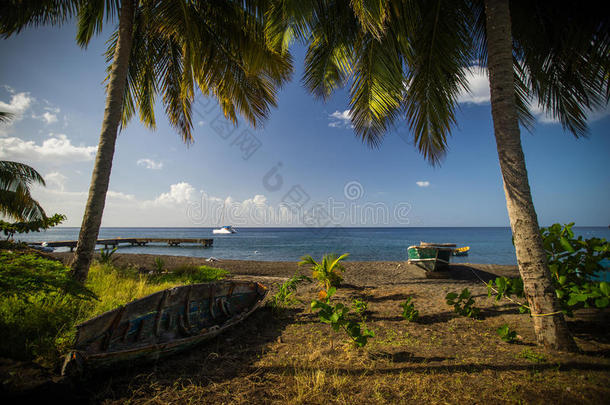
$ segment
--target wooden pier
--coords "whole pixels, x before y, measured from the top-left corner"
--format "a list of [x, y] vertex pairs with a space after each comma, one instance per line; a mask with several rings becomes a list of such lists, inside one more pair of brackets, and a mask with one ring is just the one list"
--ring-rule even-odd
[[[131, 246], [145, 246], [149, 243], [167, 243], [168, 245], [173, 247], [178, 246], [183, 243], [194, 244], [198, 244], [204, 247], [212, 247], [213, 243], [213, 239], [172, 238], [114, 238], [112, 239], [98, 239], [95, 245], [103, 245], [107, 249], [109, 246], [114, 247], [118, 247], [122, 244], [128, 244]], [[36, 246], [41, 246], [44, 244], [48, 247], [69, 247], [72, 252], [76, 246], [78, 241], [47, 241], [49, 242], [30, 242], [29, 245]]]

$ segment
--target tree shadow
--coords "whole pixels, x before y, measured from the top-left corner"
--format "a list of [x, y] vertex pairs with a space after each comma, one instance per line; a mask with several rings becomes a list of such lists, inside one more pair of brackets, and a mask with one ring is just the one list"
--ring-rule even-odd
[[398, 294], [393, 294], [385, 296], [375, 297], [372, 296], [368, 298], [369, 303], [370, 302], [375, 302], [396, 301], [405, 301], [408, 297], [414, 298], [418, 296], [415, 294], [410, 294], [396, 293]]
[[406, 362], [418, 364], [418, 363], [437, 362], [448, 360], [454, 360], [454, 357], [422, 357], [416, 356], [412, 353], [406, 351], [392, 352], [381, 351], [379, 352], [375, 352], [369, 353], [369, 357], [373, 360], [388, 360], [394, 363], [404, 363]]
[[[405, 359], [404, 363], [412, 363], [401, 367], [381, 368], [374, 369], [368, 368], [333, 368], [328, 372], [339, 375], [362, 376], [368, 375], [383, 376], [389, 376], [407, 373], [438, 374], [469, 373], [479, 373], [489, 370], [497, 372], [516, 371], [543, 371], [547, 370], [564, 371], [607, 371], [607, 364], [595, 364], [578, 362], [556, 363], [506, 364], [485, 364], [479, 363], [457, 364], [428, 364], [433, 362], [437, 362], [451, 359], [442, 357], [424, 357], [410, 356], [410, 352], [396, 357]], [[324, 368], [277, 366], [266, 366], [261, 368], [261, 371], [285, 375], [293, 375], [298, 372], [308, 371], [315, 372]]]

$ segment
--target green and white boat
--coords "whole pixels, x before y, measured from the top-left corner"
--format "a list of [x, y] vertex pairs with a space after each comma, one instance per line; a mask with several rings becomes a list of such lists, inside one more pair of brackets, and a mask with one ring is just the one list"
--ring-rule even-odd
[[409, 246], [407, 250], [409, 264], [414, 264], [428, 272], [444, 271], [448, 268], [451, 256], [456, 247], [456, 244], [444, 243], [440, 244], [432, 243], [427, 243], [421, 242], [420, 245], [414, 246]]

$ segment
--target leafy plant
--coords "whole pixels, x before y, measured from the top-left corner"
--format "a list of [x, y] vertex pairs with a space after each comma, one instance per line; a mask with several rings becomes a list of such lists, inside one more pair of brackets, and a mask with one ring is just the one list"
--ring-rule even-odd
[[165, 267], [165, 263], [164, 260], [160, 257], [155, 257], [154, 262], [154, 272], [158, 274], [162, 273], [163, 272]]
[[353, 300], [353, 301], [351, 306], [354, 311], [361, 319], [365, 320], [366, 318], [365, 314], [368, 309], [368, 302], [358, 299]]
[[311, 282], [312, 280], [308, 277], [304, 275], [299, 274], [295, 274], [288, 280], [279, 286], [278, 292], [271, 297], [271, 302], [272, 307], [276, 308], [280, 308], [289, 307], [297, 303], [298, 301], [294, 296], [297, 290], [298, 285], [304, 282]]
[[604, 308], [610, 306], [610, 285], [606, 282], [595, 281], [597, 273], [605, 270], [600, 262], [605, 259], [610, 258], [610, 243], [602, 238], [595, 238], [585, 239], [581, 236], [575, 238], [574, 233], [571, 229], [574, 223], [563, 225], [555, 224], [547, 228], [541, 228], [544, 248], [547, 254], [549, 266], [561, 307], [570, 316], [574, 309], [594, 306], [598, 308]]
[[349, 256], [349, 252], [339, 256], [335, 254], [328, 254], [324, 255], [320, 263], [316, 262], [310, 255], [304, 256], [300, 259], [299, 266], [307, 265], [311, 266], [313, 279], [315, 278], [323, 289], [328, 292], [331, 287], [338, 287], [342, 281], [342, 273], [344, 269], [340, 262], [342, 260]]
[[[366, 345], [369, 338], [374, 337], [374, 332], [368, 329], [363, 321], [359, 322], [349, 319], [347, 316], [351, 309], [341, 303], [331, 304], [330, 300], [336, 291], [336, 287], [330, 287], [326, 292], [326, 297], [322, 300], [316, 300], [312, 301], [311, 306], [312, 310], [318, 311], [318, 315], [321, 322], [329, 324], [333, 331], [340, 331], [342, 328], [357, 347], [362, 347]], [[331, 348], [333, 343], [331, 338]]]
[[55, 214], [50, 217], [45, 217], [34, 220], [22, 222], [14, 222], [12, 223], [0, 220], [0, 231], [2, 231], [7, 238], [7, 240], [11, 239], [16, 234], [35, 232], [39, 232], [55, 226], [66, 220], [66, 216], [62, 214]]
[[480, 317], [480, 309], [473, 306], [474, 304], [474, 300], [471, 295], [470, 291], [465, 287], [460, 294], [454, 293], [456, 292], [451, 292], [446, 295], [446, 301], [448, 305], [452, 305], [454, 308], [454, 312], [455, 312], [463, 316], [474, 318], [476, 319]]
[[514, 342], [517, 338], [517, 334], [516, 331], [509, 329], [511, 328], [507, 325], [509, 324], [505, 324], [503, 325], [497, 329], [497, 333], [503, 341], [510, 343]]
[[112, 250], [110, 250], [102, 248], [100, 250], [100, 258], [99, 260], [100, 264], [111, 264], [114, 262], [113, 255], [117, 250], [117, 249], [116, 245]]
[[415, 321], [419, 318], [419, 313], [417, 309], [415, 309], [414, 303], [411, 302], [412, 298], [411, 297], [407, 297], [405, 302], [401, 304], [399, 305], [401, 306], [403, 310], [401, 315], [405, 320], [410, 321]]
[[505, 298], [519, 305], [519, 312], [524, 313], [529, 312], [529, 307], [511, 299], [510, 296], [515, 296], [518, 298], [524, 298], [523, 280], [519, 277], [513, 278], [509, 278], [502, 276], [495, 279], [496, 280], [491, 280], [486, 284], [488, 291], [488, 297], [494, 296], [496, 302], [504, 298]]

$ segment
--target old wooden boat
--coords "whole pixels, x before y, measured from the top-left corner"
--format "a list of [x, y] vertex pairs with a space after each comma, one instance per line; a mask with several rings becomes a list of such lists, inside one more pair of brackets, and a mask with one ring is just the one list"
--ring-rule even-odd
[[408, 263], [414, 264], [428, 272], [442, 271], [447, 270], [452, 253], [456, 246], [455, 244], [438, 244], [421, 242], [420, 245], [414, 246], [409, 246], [407, 250], [408, 258]]
[[260, 283], [247, 281], [225, 280], [215, 282], [181, 286], [157, 292], [100, 315], [77, 326], [77, 332], [72, 352], [67, 355], [62, 370], [62, 375], [77, 375], [84, 371], [110, 367], [136, 360], [150, 361], [188, 349], [217, 335], [240, 322], [261, 306], [268, 291], [266, 287]]
[[457, 248], [453, 250], [453, 256], [468, 256], [470, 248], [469, 246], [465, 246], [463, 247]]

